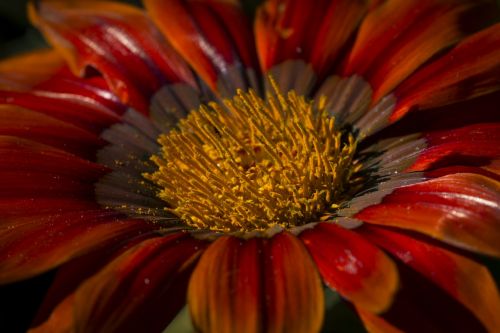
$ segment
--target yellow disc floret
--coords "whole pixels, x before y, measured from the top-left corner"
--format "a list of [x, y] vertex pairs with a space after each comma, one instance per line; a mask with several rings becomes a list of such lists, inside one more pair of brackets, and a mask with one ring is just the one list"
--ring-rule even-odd
[[151, 157], [158, 167], [156, 172], [143, 175], [160, 187], [159, 197], [167, 203], [169, 209], [191, 227], [221, 231], [242, 231], [265, 230], [276, 225], [286, 228], [297, 226], [317, 220], [334, 208], [345, 191], [352, 174], [360, 166], [352, 165], [356, 144], [352, 135], [343, 133], [335, 128], [335, 119], [325, 113], [323, 100], [316, 104], [291, 91], [285, 96], [280, 93], [275, 83], [271, 80], [274, 89], [264, 101], [253, 90], [246, 93], [239, 91], [235, 97], [224, 101], [222, 105], [213, 102], [193, 112], [178, 125], [179, 129], [160, 136], [161, 154]]

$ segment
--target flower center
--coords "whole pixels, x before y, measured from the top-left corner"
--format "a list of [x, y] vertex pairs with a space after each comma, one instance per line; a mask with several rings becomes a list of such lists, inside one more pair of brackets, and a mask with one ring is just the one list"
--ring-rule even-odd
[[298, 226], [324, 218], [335, 210], [349, 186], [351, 176], [361, 165], [353, 161], [356, 145], [353, 135], [335, 129], [335, 118], [327, 115], [324, 100], [314, 103], [290, 90], [285, 97], [279, 90], [276, 84], [271, 80], [274, 91], [264, 100], [253, 91], [246, 93], [239, 91], [235, 97], [224, 101], [222, 105], [213, 102], [193, 112], [179, 124], [179, 129], [160, 136], [158, 140], [162, 147], [161, 153], [151, 158], [158, 167], [157, 171], [143, 176], [161, 187], [158, 196], [168, 204], [169, 210], [179, 217], [188, 225], [195, 228], [222, 231], [242, 231], [265, 230], [276, 225], [286, 228]]

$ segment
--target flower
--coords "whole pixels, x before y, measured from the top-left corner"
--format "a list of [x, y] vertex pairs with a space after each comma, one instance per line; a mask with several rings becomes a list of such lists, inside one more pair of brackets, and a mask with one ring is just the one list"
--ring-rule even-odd
[[323, 325], [325, 309], [324, 286], [335, 291], [352, 306], [370, 332], [429, 331], [499, 331], [500, 298], [494, 279], [476, 254], [500, 257], [500, 216], [498, 92], [500, 85], [500, 25], [469, 19], [494, 7], [489, 1], [427, 0], [398, 0], [266, 1], [257, 8], [252, 26], [237, 0], [144, 0], [145, 10], [113, 2], [44, 0], [31, 2], [28, 15], [54, 48], [3, 61], [0, 65], [0, 160], [0, 282], [7, 284], [59, 268], [31, 328], [31, 332], [158, 332], [165, 328], [187, 302], [194, 327], [201, 332], [318, 332]]

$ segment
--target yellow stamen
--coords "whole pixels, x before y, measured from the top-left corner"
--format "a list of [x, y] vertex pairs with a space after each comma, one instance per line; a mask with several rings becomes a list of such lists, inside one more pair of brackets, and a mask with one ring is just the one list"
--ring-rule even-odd
[[351, 134], [344, 134], [335, 128], [335, 120], [324, 111], [325, 103], [321, 101], [317, 105], [292, 91], [284, 97], [274, 81], [270, 79], [273, 89], [264, 101], [251, 89], [247, 94], [239, 90], [234, 98], [225, 100], [223, 105], [212, 103], [193, 112], [179, 124], [179, 130], [160, 136], [158, 140], [162, 147], [161, 155], [151, 157], [158, 168], [156, 172], [143, 175], [161, 188], [158, 196], [168, 204], [170, 210], [191, 227], [221, 231], [242, 231], [265, 230], [277, 225], [288, 228], [319, 220], [331, 214], [349, 187], [353, 172], [360, 169], [360, 164], [353, 160], [357, 143]]

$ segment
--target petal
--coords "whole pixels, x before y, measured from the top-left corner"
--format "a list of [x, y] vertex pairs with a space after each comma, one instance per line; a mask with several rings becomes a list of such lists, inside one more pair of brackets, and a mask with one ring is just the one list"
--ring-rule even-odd
[[26, 90], [50, 78], [64, 66], [64, 61], [60, 55], [54, 50], [46, 49], [48, 50], [38, 50], [0, 61], [0, 90]]
[[197, 259], [205, 246], [207, 242], [195, 239], [185, 233], [177, 233], [171, 235], [143, 241], [114, 260], [98, 273], [86, 281], [75, 293], [75, 303], [74, 312], [77, 331], [88, 332], [141, 332], [158, 332], [165, 328], [185, 303], [186, 290], [190, 275]]
[[420, 70], [396, 89], [395, 93], [398, 98], [398, 104], [391, 117], [391, 122], [396, 121], [413, 108], [425, 109], [445, 105], [483, 95], [500, 89], [500, 23], [475, 34], [459, 43], [456, 47], [447, 54]]
[[356, 308], [357, 312], [364, 325], [368, 332], [373, 333], [404, 333], [403, 331], [395, 327], [380, 317], [368, 311], [362, 310], [364, 309]]
[[[145, 0], [145, 5], [150, 15], [170, 42], [184, 57], [208, 85], [216, 92], [219, 76], [228, 76], [227, 80], [231, 85], [242, 89], [249, 86], [248, 81], [252, 81], [253, 77], [247, 77], [246, 68], [251, 67], [256, 68], [256, 63], [251, 32], [248, 21], [239, 5], [236, 1], [213, 0], [195, 1], [171, 0]], [[164, 19], [167, 12], [169, 19]]]
[[321, 327], [323, 315], [323, 293], [319, 276], [306, 250], [297, 238], [287, 233], [281, 233], [270, 239], [257, 238], [246, 240], [225, 236], [215, 241], [204, 254], [194, 272], [189, 286], [188, 301], [195, 326], [204, 332], [317, 332]]
[[487, 268], [465, 257], [452, 252], [396, 232], [372, 226], [365, 225], [358, 230], [362, 235], [398, 258], [436, 284], [464, 305], [480, 319], [491, 332], [500, 326], [500, 317], [495, 314], [500, 313], [500, 297], [494, 281]]
[[38, 84], [28, 91], [18, 90], [0, 90], [0, 103], [17, 105], [35, 111], [39, 112], [95, 133], [100, 133], [103, 129], [120, 120], [119, 116], [125, 112], [126, 108], [109, 89], [101, 77], [96, 77], [81, 79], [64, 70], [48, 80]]
[[500, 123], [491, 123], [487, 124], [477, 124], [451, 130], [438, 131], [421, 134], [415, 134], [382, 140], [364, 151], [379, 154], [365, 162], [365, 167], [376, 166], [378, 176], [385, 176], [405, 172], [426, 171], [444, 167], [463, 166], [481, 166], [500, 156]]
[[498, 240], [500, 236], [500, 229], [498, 225], [498, 216], [500, 216], [500, 183], [492, 179], [476, 174], [452, 174], [413, 185], [399, 188], [384, 197], [381, 203], [369, 206], [353, 216], [363, 221], [375, 224], [395, 227], [417, 231], [426, 234], [455, 246], [480, 253], [496, 256], [500, 256], [500, 246]]
[[326, 284], [356, 305], [368, 311], [378, 313], [387, 309], [391, 304], [398, 285], [398, 274], [395, 264], [381, 251], [354, 232], [331, 223], [319, 223], [314, 229], [306, 230], [300, 234], [300, 238], [304, 243], [311, 254]]
[[[158, 235], [153, 233], [145, 233], [141, 235], [127, 240], [123, 242], [116, 242], [105, 247], [81, 256], [66, 263], [59, 268], [45, 297], [31, 326], [41, 331], [46, 330], [50, 331], [52, 325], [62, 319], [59, 313], [65, 313], [67, 307], [72, 310], [74, 297], [73, 294], [83, 281], [91, 277], [103, 268], [104, 266], [129, 249], [148, 238], [158, 237]], [[71, 314], [68, 319], [68, 324], [73, 325], [73, 317]], [[66, 298], [71, 298], [71, 305], [67, 305]]]
[[300, 0], [284, 2], [276, 0], [265, 2], [258, 10], [256, 14], [255, 29], [257, 48], [262, 69], [266, 71], [272, 67], [290, 59], [300, 59], [309, 61], [317, 73], [323, 73], [333, 64], [342, 48], [356, 28], [369, 6], [368, 1], [349, 1], [345, 0], [323, 1], [310, 1]]
[[[349, 40], [364, 17], [370, 6], [370, 1], [335, 0], [330, 2], [324, 12], [314, 3], [315, 10], [319, 11], [321, 24], [319, 29], [314, 39], [315, 41], [311, 52], [310, 61], [317, 73], [323, 73], [330, 69]], [[303, 25], [300, 30], [306, 31], [306, 39], [310, 38], [311, 34], [315, 32], [310, 31], [309, 25]], [[308, 1], [311, 6], [312, 2]]]
[[143, 112], [147, 112], [151, 96], [167, 82], [188, 82], [194, 85], [194, 80], [187, 66], [161, 36], [144, 12], [131, 6], [116, 3], [100, 1], [78, 1], [68, 2], [53, 0], [37, 1], [37, 6], [29, 5], [30, 19], [44, 34], [51, 44], [65, 57], [75, 74], [84, 75], [88, 65], [99, 70], [122, 101]]
[[419, 153], [418, 156], [412, 164], [406, 168], [406, 172], [425, 170], [438, 166], [444, 166], [452, 164], [462, 164], [481, 163], [485, 160], [491, 159], [500, 156], [500, 123], [484, 124], [473, 125], [448, 131], [439, 131], [426, 134], [424, 137], [427, 144], [427, 148]]
[[[467, 126], [472, 124], [489, 123], [496, 123], [500, 122], [500, 114], [498, 111], [497, 102], [500, 98], [500, 91], [495, 92], [456, 103], [439, 107], [422, 110], [413, 110], [409, 112], [402, 118], [398, 121], [392, 124], [377, 135], [377, 137], [382, 137], [387, 138], [400, 136], [418, 132], [426, 132], [448, 130]], [[373, 136], [369, 139], [375, 141], [376, 137]]]
[[464, 14], [474, 8], [474, 2], [470, 1], [413, 1], [389, 0], [370, 13], [362, 23], [354, 46], [346, 61], [343, 71], [343, 75], [362, 74], [374, 87], [373, 101], [377, 101], [388, 93], [420, 66], [440, 51], [459, 41], [464, 36], [463, 25]]
[[434, 284], [418, 273], [403, 265], [398, 265], [401, 278], [401, 288], [391, 309], [382, 315], [376, 316], [362, 309], [356, 308], [369, 332], [400, 332], [417, 333], [424, 332], [434, 333], [457, 332], [486, 332], [485, 328], [477, 318], [467, 309]]
[[59, 303], [55, 310], [44, 324], [28, 330], [28, 333], [50, 333], [54, 332], [63, 333], [73, 333], [74, 331], [73, 308], [74, 310], [74, 295], [72, 294]]
[[95, 134], [73, 125], [53, 118], [44, 114], [15, 106], [5, 105], [0, 105], [0, 135], [13, 136], [24, 138], [57, 148], [83, 157], [94, 158], [96, 150], [104, 145], [104, 141]]
[[107, 212], [102, 211], [79, 211], [63, 213], [54, 212], [48, 215], [12, 218], [8, 220], [3, 220], [0, 231], [0, 283], [6, 283], [30, 277], [55, 267], [70, 259], [96, 248], [106, 246], [113, 243], [151, 231], [151, 227], [146, 222], [139, 220], [123, 220], [117, 217], [116, 213]]
[[58, 149], [31, 141], [15, 137], [7, 136], [0, 136], [0, 159], [2, 162], [0, 165], [0, 171], [3, 172], [11, 171], [18, 172], [22, 171], [54, 174], [88, 182], [94, 182], [104, 175], [107, 169], [100, 165], [80, 158]]

